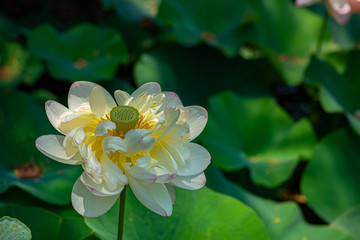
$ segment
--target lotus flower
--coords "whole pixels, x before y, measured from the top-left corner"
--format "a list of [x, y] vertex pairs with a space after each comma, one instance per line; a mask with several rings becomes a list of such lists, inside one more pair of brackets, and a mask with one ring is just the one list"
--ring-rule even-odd
[[96, 217], [105, 213], [112, 207], [125, 185], [129, 184], [136, 197], [141, 203], [154, 212], [164, 216], [170, 216], [172, 212], [172, 205], [175, 201], [175, 191], [174, 186], [190, 190], [195, 190], [204, 186], [207, 181], [203, 172], [210, 163], [210, 156], [207, 150], [198, 144], [189, 142], [200, 134], [204, 128], [207, 121], [207, 112], [204, 108], [197, 106], [184, 107], [176, 94], [171, 92], [161, 92], [160, 86], [156, 83], [148, 83], [143, 85], [130, 95], [126, 92], [119, 90], [114, 93], [115, 99], [103, 88], [95, 83], [87, 82], [75, 82], [70, 89], [68, 97], [68, 108], [54, 101], [46, 102], [45, 107], [47, 115], [51, 123], [62, 135], [47, 135], [39, 137], [36, 141], [36, 147], [45, 155], [57, 161], [68, 164], [81, 165], [84, 171], [75, 183], [72, 192], [72, 203], [77, 212], [84, 216], [91, 217]]
[[[360, 11], [360, 0], [325, 0], [326, 2], [327, 8], [329, 12], [335, 19], [339, 24], [344, 24], [348, 22], [350, 18], [352, 13], [359, 13]], [[322, 0], [296, 0], [295, 2], [297, 6], [305, 6], [317, 3], [321, 1]]]

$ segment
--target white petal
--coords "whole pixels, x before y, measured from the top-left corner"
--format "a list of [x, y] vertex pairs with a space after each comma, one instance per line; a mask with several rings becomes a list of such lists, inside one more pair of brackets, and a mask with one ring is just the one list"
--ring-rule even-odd
[[70, 164], [72, 165], [79, 164], [83, 161], [82, 160], [79, 154], [77, 154], [71, 157], [68, 157], [63, 147], [63, 142], [65, 138], [64, 136], [56, 135], [43, 135], [45, 136], [41, 136], [36, 140], [35, 144], [39, 151], [41, 152], [48, 157], [62, 163]]
[[177, 172], [178, 168], [178, 166], [175, 159], [172, 156], [161, 143], [157, 143], [154, 147], [150, 152], [150, 154], [157, 162], [158, 160], [158, 165], [165, 169], [169, 169], [168, 170], [173, 172]]
[[45, 104], [45, 109], [49, 120], [56, 130], [57, 129], [60, 133], [64, 133], [59, 129], [60, 119], [60, 117], [63, 115], [72, 113], [71, 112], [70, 110], [61, 104], [57, 102], [53, 101], [47, 101]]
[[100, 163], [93, 153], [92, 149], [87, 147], [87, 144], [84, 144], [82, 148], [82, 154], [84, 161], [84, 162], [82, 165], [83, 168], [92, 180], [96, 182], [97, 184], [101, 184], [102, 180], [102, 168]]
[[89, 191], [96, 195], [101, 196], [107, 196], [119, 194], [123, 189], [124, 188], [120, 188], [115, 191], [110, 191], [106, 186], [105, 181], [101, 181], [103, 182], [100, 184], [98, 184], [91, 179], [86, 172], [83, 172], [81, 176], [80, 175], [80, 179], [84, 185], [88, 188]]
[[208, 114], [205, 108], [198, 106], [189, 106], [185, 108], [187, 108], [189, 112], [187, 123], [189, 125], [190, 131], [190, 141], [196, 138], [203, 130], [204, 129], [207, 122], [208, 116]]
[[105, 113], [106, 109], [106, 102], [105, 95], [105, 91], [102, 87], [98, 86], [97, 86], [92, 89], [92, 90], [89, 97], [89, 103], [92, 113], [93, 113], [99, 117], [103, 117]]
[[174, 179], [171, 183], [178, 187], [189, 190], [196, 190], [202, 188], [206, 183], [206, 178], [204, 173], [200, 173], [200, 174], [193, 176], [189, 176], [185, 177], [179, 176]]
[[148, 152], [154, 145], [155, 143], [155, 139], [151, 136], [147, 136], [152, 132], [146, 129], [133, 129], [129, 131], [128, 131], [126, 135], [125, 141], [127, 145], [128, 148], [127, 155], [132, 156], [138, 153], [140, 150], [144, 152]]
[[176, 93], [172, 92], [161, 92], [166, 96], [166, 100], [162, 105], [159, 110], [159, 112], [160, 112], [167, 108], [175, 108], [179, 106], [183, 106], [183, 105], [180, 99]]
[[[78, 82], [73, 83], [69, 91], [68, 99], [68, 103], [69, 109], [73, 111], [74, 110], [80, 107], [81, 104], [89, 102], [89, 98], [92, 91], [94, 87], [98, 86], [100, 86], [96, 84], [91, 82], [80, 81]], [[116, 106], [116, 104], [114, 100], [110, 94], [104, 89], [103, 88], [106, 101], [106, 103], [107, 107], [111, 109]]]
[[130, 163], [124, 163], [123, 166], [128, 177], [130, 174], [130, 176], [138, 181], [142, 184], [147, 185], [152, 184], [156, 181], [157, 177], [156, 174], [151, 172], [151, 171], [138, 166], [130, 166]]
[[117, 102], [118, 106], [128, 105], [130, 97], [130, 96], [127, 92], [119, 90], [116, 90], [114, 94], [116, 102]]
[[175, 159], [176, 163], [180, 166], [184, 166], [186, 165], [186, 161], [190, 158], [190, 150], [186, 145], [187, 143], [174, 139], [168, 139], [165, 143], [165, 141], [161, 143], [166, 149], [169, 154]]
[[186, 166], [184, 167], [179, 168], [177, 174], [181, 176], [190, 176], [198, 174], [204, 171], [210, 163], [211, 161], [211, 157], [209, 153], [205, 148], [198, 144], [189, 142], [191, 143], [186, 143], [186, 145], [190, 151], [190, 157], [186, 162]]
[[72, 113], [61, 117], [60, 122], [59, 129], [65, 134], [67, 134], [73, 130], [73, 129], [78, 127], [82, 125], [92, 125], [96, 126], [98, 123], [100, 119], [96, 115], [87, 113], [83, 113], [79, 112], [81, 113]]
[[155, 167], [154, 169], [156, 173], [157, 177], [156, 182], [159, 183], [167, 183], [173, 180], [177, 175], [174, 173], [164, 169], [163, 168]]
[[116, 124], [114, 122], [110, 121], [102, 121], [104, 122], [100, 122], [96, 127], [95, 132], [94, 131], [95, 136], [104, 136], [108, 134], [108, 130], [115, 130], [116, 128]]
[[107, 187], [110, 191], [114, 191], [118, 190], [120, 192], [123, 188], [128, 182], [127, 178], [117, 165], [112, 162], [105, 154], [103, 154], [101, 159], [101, 163], [103, 170], [103, 178]]
[[348, 22], [351, 16], [351, 6], [348, 1], [349, 0], [328, 0], [327, 2], [328, 4], [327, 5], [330, 13], [335, 19], [339, 24], [344, 24]]
[[168, 184], [165, 184], [166, 187], [169, 193], [173, 204], [177, 203], [176, 202], [176, 193], [175, 189], [172, 185]]
[[165, 216], [170, 216], [172, 213], [172, 202], [168, 191], [164, 184], [156, 183], [148, 185], [144, 185], [135, 179], [130, 176], [129, 183], [131, 188], [134, 194], [142, 204], [154, 212], [160, 215]]
[[161, 91], [160, 85], [157, 83], [153, 82], [149, 82], [149, 83], [144, 84], [134, 91], [131, 95], [134, 99], [138, 98], [142, 93], [146, 91], [148, 96], [154, 94], [156, 95], [160, 93]]
[[122, 138], [114, 136], [108, 136], [104, 138], [102, 142], [102, 148], [105, 154], [109, 156], [110, 152], [117, 152], [115, 151], [127, 152], [127, 147], [125, 142]]
[[165, 119], [167, 123], [168, 124], [166, 128], [156, 140], [157, 141], [159, 141], [168, 134], [171, 129], [176, 125], [177, 119], [178, 121], [180, 114], [180, 110], [178, 109], [168, 108], [164, 110]]
[[78, 151], [78, 147], [75, 147], [73, 144], [73, 138], [79, 129], [83, 127], [84, 126], [79, 126], [68, 133], [65, 138], [63, 142], [63, 147], [68, 157], [70, 157], [77, 153]]
[[146, 168], [144, 169], [151, 167], [150, 165], [151, 161], [151, 157], [150, 154], [147, 154], [147, 155], [141, 158], [136, 159], [137, 166], [141, 168]]
[[114, 204], [119, 196], [119, 194], [114, 195], [110, 196], [99, 196], [95, 195], [89, 191], [87, 187], [81, 182], [80, 178], [78, 178], [73, 187], [71, 196], [72, 200], [72, 204], [75, 210], [80, 214], [86, 217], [97, 217], [107, 212]]
[[320, 2], [322, 0], [295, 0], [295, 4], [300, 7], [301, 6], [306, 6]]

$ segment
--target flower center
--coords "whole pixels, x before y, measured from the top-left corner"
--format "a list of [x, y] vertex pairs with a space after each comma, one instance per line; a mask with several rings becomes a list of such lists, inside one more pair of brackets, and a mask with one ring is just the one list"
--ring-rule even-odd
[[117, 133], [122, 134], [120, 133], [125, 133], [129, 130], [135, 127], [138, 121], [139, 117], [139, 112], [134, 108], [130, 106], [118, 106], [113, 108], [110, 112], [110, 118], [116, 125], [116, 129]]

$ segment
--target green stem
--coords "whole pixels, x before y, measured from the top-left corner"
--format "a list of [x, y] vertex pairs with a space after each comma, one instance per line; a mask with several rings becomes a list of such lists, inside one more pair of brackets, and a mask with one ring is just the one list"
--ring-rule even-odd
[[316, 48], [316, 55], [319, 56], [321, 52], [322, 44], [325, 36], [327, 25], [328, 20], [329, 16], [328, 12], [325, 9], [325, 12], [323, 18], [322, 24], [319, 36]]
[[125, 208], [126, 190], [126, 186], [124, 186], [124, 188], [122, 192], [121, 193], [120, 199], [119, 216], [118, 233], [118, 240], [122, 240], [123, 238], [123, 234], [124, 218]]

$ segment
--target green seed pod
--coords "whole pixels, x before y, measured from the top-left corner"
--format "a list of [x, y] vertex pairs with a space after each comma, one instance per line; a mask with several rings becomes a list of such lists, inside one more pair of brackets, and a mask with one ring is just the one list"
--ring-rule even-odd
[[119, 133], [123, 132], [124, 133], [125, 133], [129, 130], [135, 127], [138, 121], [139, 117], [139, 112], [134, 108], [130, 106], [117, 106], [112, 109], [110, 113], [110, 118], [116, 125], [116, 131]]
[[30, 229], [23, 223], [17, 219], [6, 216], [5, 216], [1, 218], [0, 219], [0, 240], [30, 240], [32, 237]]

